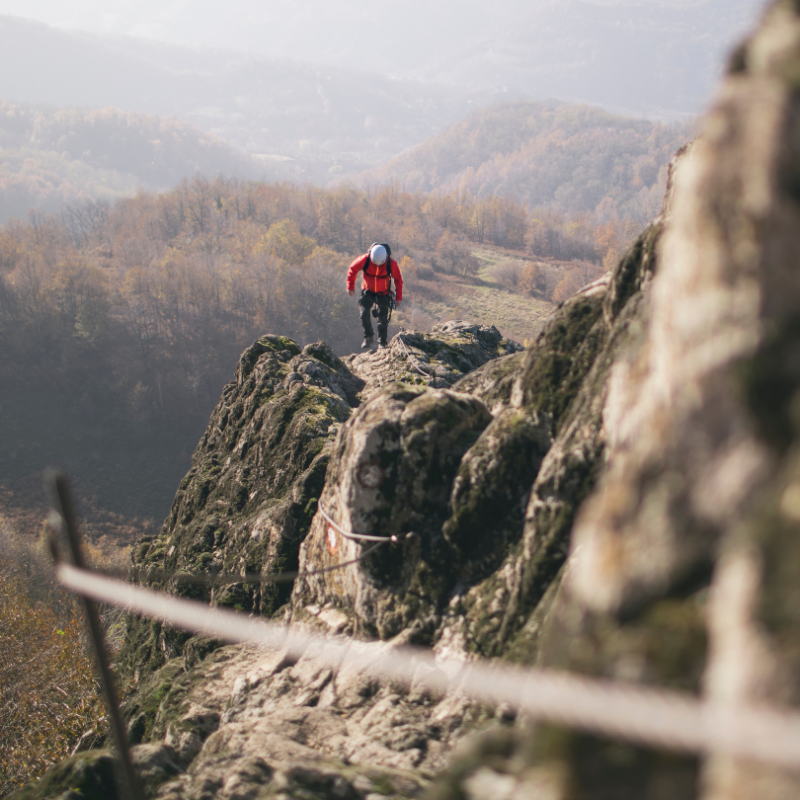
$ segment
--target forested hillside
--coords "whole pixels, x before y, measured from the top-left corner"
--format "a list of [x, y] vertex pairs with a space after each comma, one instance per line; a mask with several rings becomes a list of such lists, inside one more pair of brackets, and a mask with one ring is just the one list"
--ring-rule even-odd
[[596, 212], [603, 221], [617, 217], [633, 218], [643, 225], [657, 213], [663, 198], [667, 166], [674, 153], [693, 135], [689, 124], [665, 124], [619, 116], [590, 106], [545, 102], [521, 101], [494, 105], [475, 112], [432, 139], [376, 169], [362, 174], [358, 180], [365, 186], [395, 181], [408, 191], [467, 191], [475, 196], [510, 195], [534, 208], [540, 206], [571, 213]]
[[26, 218], [31, 207], [42, 213], [60, 211], [64, 204], [78, 201], [107, 199], [132, 194], [140, 187], [155, 190], [165, 189], [199, 173], [210, 176], [222, 173], [247, 178], [260, 176], [264, 168], [259, 162], [222, 141], [174, 118], [123, 112], [110, 108], [96, 110], [56, 109], [0, 102], [0, 223], [11, 217]]
[[329, 190], [219, 179], [193, 179], [162, 195], [143, 192], [113, 203], [91, 202], [72, 206], [60, 217], [37, 216], [30, 222], [13, 221], [0, 231], [0, 448], [6, 456], [0, 463], [0, 481], [17, 493], [29, 477], [39, 487], [41, 468], [52, 463], [68, 467], [102, 507], [135, 517], [162, 517], [195, 443], [240, 351], [265, 331], [288, 335], [302, 344], [324, 339], [340, 354], [357, 350], [361, 337], [355, 301], [343, 291], [346, 265], [376, 239], [391, 242], [406, 280], [405, 299], [392, 324], [421, 327], [456, 316], [498, 326], [502, 333], [522, 341], [535, 335], [550, 301], [562, 301], [612, 263], [634, 229], [621, 219], [598, 226], [591, 216], [537, 215], [509, 198], [413, 194], [388, 187], [372, 194], [345, 187]]

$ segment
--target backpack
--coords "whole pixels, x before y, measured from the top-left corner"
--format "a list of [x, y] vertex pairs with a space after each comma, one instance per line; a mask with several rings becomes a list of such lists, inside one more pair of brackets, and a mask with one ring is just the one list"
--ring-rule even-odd
[[[363, 268], [364, 273], [368, 275], [367, 270], [372, 263], [369, 255], [372, 249], [376, 244], [380, 244], [386, 249], [387, 255], [387, 259], [385, 263], [386, 271], [388, 276], [392, 281], [394, 277], [391, 270], [391, 249], [388, 243], [380, 243], [376, 242], [371, 245], [367, 252], [367, 260]], [[382, 277], [377, 274], [375, 275], [370, 275], [370, 277]], [[375, 265], [379, 268], [380, 265]]]

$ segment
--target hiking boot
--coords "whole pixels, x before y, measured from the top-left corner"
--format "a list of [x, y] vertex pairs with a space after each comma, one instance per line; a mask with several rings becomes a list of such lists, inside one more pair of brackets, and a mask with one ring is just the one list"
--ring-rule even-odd
[[386, 341], [384, 340], [380, 340], [378, 344], [378, 349], [387, 349], [388, 345]]
[[361, 350], [371, 349], [374, 340], [372, 336], [366, 336], [363, 341], [361, 345]]

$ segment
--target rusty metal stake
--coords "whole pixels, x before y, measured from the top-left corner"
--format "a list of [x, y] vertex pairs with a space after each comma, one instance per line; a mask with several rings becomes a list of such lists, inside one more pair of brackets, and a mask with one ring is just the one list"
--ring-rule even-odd
[[[121, 795], [132, 800], [144, 800], [144, 795], [137, 775], [134, 769], [131, 753], [117, 697], [114, 678], [110, 665], [104, 636], [96, 604], [91, 599], [83, 598], [86, 614], [105, 693], [107, 708], [110, 716], [124, 774], [125, 785], [121, 787]], [[85, 569], [81, 540], [71, 500], [66, 475], [57, 475], [54, 481], [56, 494], [62, 515], [73, 562], [76, 567]]]

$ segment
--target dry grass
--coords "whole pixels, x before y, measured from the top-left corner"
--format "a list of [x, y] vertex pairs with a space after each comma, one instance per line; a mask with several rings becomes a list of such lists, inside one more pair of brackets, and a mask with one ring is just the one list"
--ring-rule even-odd
[[514, 291], [499, 281], [497, 271], [520, 269], [529, 262], [517, 252], [500, 248], [482, 247], [472, 251], [480, 263], [477, 272], [471, 276], [436, 273], [430, 279], [410, 281], [405, 293], [407, 300], [395, 316], [393, 325], [426, 330], [434, 323], [458, 318], [485, 325], [494, 325], [505, 336], [520, 342], [535, 337], [554, 307], [552, 303]]
[[[79, 742], [84, 749], [106, 736], [107, 724], [100, 687], [96, 676], [94, 659], [85, 629], [81, 603], [56, 585], [43, 540], [19, 536], [6, 520], [0, 519], [0, 797], [40, 776], [51, 766], [70, 754]], [[97, 547], [87, 547], [90, 561], [96, 565], [117, 566], [128, 559], [128, 549], [115, 551], [112, 563]], [[104, 620], [108, 629], [114, 621], [119, 626], [118, 615], [107, 613]]]

